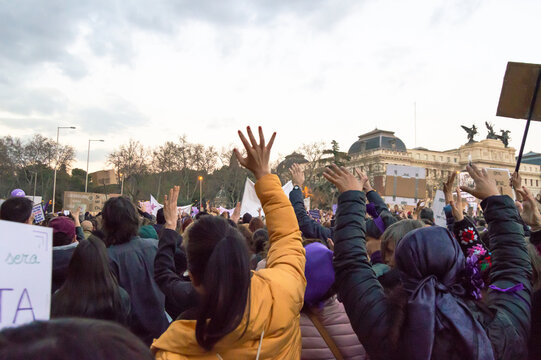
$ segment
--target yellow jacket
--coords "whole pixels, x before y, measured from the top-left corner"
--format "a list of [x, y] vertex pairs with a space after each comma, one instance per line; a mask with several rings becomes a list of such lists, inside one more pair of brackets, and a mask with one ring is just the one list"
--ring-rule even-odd
[[[305, 262], [305, 253], [295, 214], [290, 202], [282, 190], [280, 182], [276, 175], [266, 175], [256, 183], [255, 188], [264, 210], [269, 234], [270, 247], [267, 259], [267, 268], [254, 272], [251, 281], [249, 304], [246, 309], [243, 320], [235, 330], [220, 340], [211, 351], [207, 352], [198, 345], [195, 336], [196, 320], [180, 320], [173, 322], [165, 333], [152, 344], [151, 348], [158, 360], [213, 359], [255, 359], [260, 345], [261, 347], [259, 359], [300, 359], [301, 349], [301, 336], [299, 324], [300, 313], [303, 303], [306, 281], [304, 274]], [[248, 326], [246, 332], [242, 336], [247, 322]], [[248, 320], [248, 308], [251, 313]]]

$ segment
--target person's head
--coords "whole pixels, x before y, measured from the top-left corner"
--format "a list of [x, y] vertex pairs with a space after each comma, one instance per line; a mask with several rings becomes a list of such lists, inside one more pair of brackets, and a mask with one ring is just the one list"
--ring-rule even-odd
[[202, 211], [198, 212], [195, 216], [195, 220], [199, 220], [201, 217], [205, 216], [209, 216], [210, 214], [208, 212], [204, 211]]
[[81, 226], [84, 232], [85, 231], [92, 232], [94, 229], [94, 227], [93, 223], [89, 220], [84, 220], [81, 224]]
[[257, 230], [253, 233], [252, 240], [254, 253], [258, 254], [264, 252], [269, 239], [268, 231], [267, 230], [262, 228]]
[[200, 346], [209, 350], [223, 337], [237, 328], [243, 318], [250, 286], [250, 258], [246, 243], [241, 234], [224, 219], [220, 217], [205, 216], [194, 223], [188, 230], [189, 240], [186, 246], [188, 262], [188, 270], [194, 286], [200, 295], [200, 301], [197, 313], [196, 338]]
[[76, 241], [76, 231], [74, 222], [70, 218], [63, 216], [52, 219], [49, 223], [49, 227], [53, 228], [53, 247], [68, 245]]
[[434, 225], [435, 222], [434, 217], [434, 213], [432, 209], [428, 208], [424, 208], [420, 211], [420, 215], [419, 216], [421, 221], [425, 223], [427, 225]]
[[249, 224], [252, 219], [252, 215], [249, 213], [245, 213], [242, 218], [242, 223], [245, 224]]
[[408, 233], [413, 230], [423, 227], [425, 225], [421, 222], [416, 220], [408, 220], [399, 221], [393, 224], [386, 229], [381, 238], [381, 252], [384, 263], [391, 267], [395, 267], [395, 259], [394, 255], [395, 249], [399, 241]]
[[107, 321], [76, 318], [67, 318], [47, 321], [37, 321], [16, 327], [6, 328], [0, 331], [0, 359], [21, 360], [33, 359], [50, 360], [108, 360], [112, 359], [121, 360], [150, 360], [154, 359], [148, 347], [139, 339], [127, 329], [117, 324]]
[[164, 212], [163, 208], [161, 208], [157, 211], [156, 218], [156, 223], [160, 225], [164, 225], [166, 221], [165, 220]]
[[304, 299], [305, 305], [309, 307], [316, 306], [333, 295], [333, 285], [335, 280], [335, 276], [332, 263], [333, 252], [319, 242], [314, 242], [305, 246], [306, 256], [305, 275], [307, 282]]
[[117, 281], [110, 271], [107, 252], [103, 241], [92, 235], [86, 240], [80, 241], [73, 254], [69, 264], [67, 277], [63, 285], [53, 297], [51, 311], [51, 317], [83, 317], [123, 322], [126, 320], [123, 316]]
[[261, 229], [265, 227], [265, 225], [262, 220], [258, 217], [256, 217], [251, 219], [248, 227], [251, 232], [254, 233], [256, 230]]
[[24, 197], [11, 197], [2, 203], [0, 209], [0, 220], [12, 221], [22, 223], [32, 224], [33, 220], [32, 213], [33, 202], [31, 200]]
[[135, 207], [127, 197], [113, 197], [106, 201], [102, 210], [102, 215], [103, 221], [102, 225], [105, 236], [105, 241], [108, 246], [116, 244], [120, 244], [128, 242], [133, 237], [137, 235], [139, 226], [139, 217]]
[[244, 237], [247, 248], [251, 251], [253, 251], [253, 234], [249, 229], [247, 224], [242, 224], [238, 226], [238, 229], [242, 236]]
[[182, 224], [182, 233], [184, 233], [189, 225], [193, 223], [193, 219], [191, 217], [187, 217], [183, 219]]

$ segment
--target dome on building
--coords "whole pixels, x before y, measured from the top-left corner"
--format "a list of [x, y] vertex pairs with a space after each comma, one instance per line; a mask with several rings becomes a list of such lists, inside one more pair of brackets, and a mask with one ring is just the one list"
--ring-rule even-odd
[[297, 163], [298, 164], [303, 164], [308, 162], [309, 161], [305, 159], [304, 155], [294, 152], [291, 154], [286, 156], [284, 160], [277, 165], [277, 173], [279, 174], [287, 172], [293, 164]]
[[394, 132], [376, 129], [368, 133], [359, 136], [358, 140], [352, 144], [347, 153], [350, 155], [381, 149], [385, 149], [395, 151], [406, 152], [407, 150], [405, 145], [402, 140], [395, 136]]

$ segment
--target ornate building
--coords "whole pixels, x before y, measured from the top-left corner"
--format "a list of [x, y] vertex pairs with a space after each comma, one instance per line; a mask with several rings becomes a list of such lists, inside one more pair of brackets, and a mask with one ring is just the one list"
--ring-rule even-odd
[[[382, 193], [387, 165], [394, 164], [426, 168], [427, 194], [429, 198], [433, 198], [435, 189], [443, 189], [443, 184], [451, 172], [464, 171], [470, 156], [473, 163], [482, 167], [507, 169], [512, 173], [516, 165], [515, 148], [505, 147], [501, 140], [489, 139], [467, 143], [456, 149], [444, 151], [435, 151], [422, 148], [407, 149], [403, 141], [394, 135], [394, 132], [375, 129], [374, 131], [361, 135], [357, 141], [350, 146], [348, 153], [350, 160], [346, 166], [351, 170], [357, 168], [368, 174], [377, 190]], [[541, 192], [541, 165], [533, 163], [522, 162], [520, 171], [524, 184], [530, 188], [534, 195]], [[326, 158], [321, 161], [321, 170], [331, 162], [331, 158]]]

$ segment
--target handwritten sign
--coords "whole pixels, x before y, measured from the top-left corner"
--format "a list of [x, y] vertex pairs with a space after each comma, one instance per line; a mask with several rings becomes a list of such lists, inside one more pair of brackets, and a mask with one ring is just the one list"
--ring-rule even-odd
[[35, 223], [39, 223], [45, 220], [45, 218], [42, 206], [41, 207], [41, 203], [37, 203], [39, 204], [35, 204], [32, 209], [32, 214], [34, 217], [34, 221]]
[[444, 212], [445, 202], [445, 198], [444, 194], [442, 190], [437, 190], [434, 199], [432, 206], [432, 209], [434, 213], [434, 216], [435, 224], [439, 226], [446, 227], [447, 222], [446, 221], [446, 217]]
[[11, 327], [38, 320], [48, 320], [50, 315], [52, 264], [52, 229], [48, 228], [0, 220], [0, 328]]

